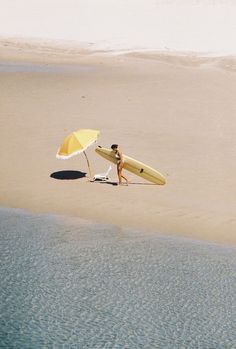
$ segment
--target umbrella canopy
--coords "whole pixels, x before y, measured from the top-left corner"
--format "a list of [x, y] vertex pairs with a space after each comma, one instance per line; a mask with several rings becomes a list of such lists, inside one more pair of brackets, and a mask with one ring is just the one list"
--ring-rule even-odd
[[87, 156], [85, 152], [86, 149], [95, 142], [97, 141], [100, 132], [98, 130], [86, 129], [80, 129], [70, 134], [65, 138], [56, 155], [57, 159], [68, 159], [80, 153], [84, 153], [88, 166], [90, 178], [91, 180], [91, 170], [89, 162]]
[[97, 141], [100, 132], [98, 130], [86, 129], [80, 129], [74, 132], [73, 132], [67, 136], [64, 140], [57, 153], [56, 157], [59, 159], [67, 159], [85, 151], [92, 144]]

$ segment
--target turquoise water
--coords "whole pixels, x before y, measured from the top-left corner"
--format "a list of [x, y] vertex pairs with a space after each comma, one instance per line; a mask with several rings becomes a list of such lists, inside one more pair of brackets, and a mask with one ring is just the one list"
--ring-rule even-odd
[[236, 249], [191, 240], [129, 230], [111, 226], [95, 225], [75, 219], [42, 215], [33, 215], [21, 210], [12, 210], [1, 208], [0, 213], [0, 257], [1, 279], [0, 308], [0, 348], [30, 349], [43, 348], [108, 348], [123, 349], [127, 348], [194, 349], [236, 349]]

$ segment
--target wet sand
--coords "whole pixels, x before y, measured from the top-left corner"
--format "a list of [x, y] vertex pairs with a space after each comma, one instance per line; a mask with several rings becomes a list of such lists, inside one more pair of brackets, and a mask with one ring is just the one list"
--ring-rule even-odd
[[[149, 230], [230, 244], [236, 244], [236, 189], [235, 182], [236, 164], [235, 157], [236, 151], [235, 94], [236, 86], [235, 61], [232, 57], [220, 59], [205, 59], [188, 56], [183, 57], [149, 53], [116, 55], [94, 54], [87, 52], [60, 52], [51, 50], [45, 51], [2, 43], [0, 49], [0, 79], [1, 87], [0, 104], [1, 132], [0, 142], [1, 156], [0, 179], [0, 206], [23, 208], [40, 213], [48, 212], [85, 218], [93, 221]], [[54, 179], [51, 175], [58, 176], [60, 171], [76, 171], [87, 172], [84, 156], [78, 156], [67, 161], [57, 160], [55, 156], [59, 145], [67, 134], [79, 128], [93, 128], [102, 131], [98, 144], [108, 146], [113, 143], [119, 143], [123, 152], [154, 167], [166, 176], [168, 185], [162, 186], [151, 185], [126, 172], [132, 183], [127, 187], [120, 187], [109, 184], [91, 183], [85, 178], [70, 180]], [[93, 147], [87, 151], [94, 173], [103, 172], [110, 164], [95, 154]], [[116, 182], [116, 170], [114, 166], [110, 177]], [[68, 173], [62, 172], [62, 178], [68, 177]]]

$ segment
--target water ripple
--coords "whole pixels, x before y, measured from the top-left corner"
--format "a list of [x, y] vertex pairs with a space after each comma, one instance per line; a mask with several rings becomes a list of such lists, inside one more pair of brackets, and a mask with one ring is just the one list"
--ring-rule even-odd
[[17, 210], [0, 209], [1, 226], [0, 231], [1, 292], [0, 297], [0, 348], [79, 348], [136, 349], [140, 348], [187, 349], [236, 349], [236, 297], [235, 293], [236, 275], [236, 249], [178, 238], [163, 237], [159, 235], [132, 231], [113, 227], [66, 221], [58, 217], [33, 215]]

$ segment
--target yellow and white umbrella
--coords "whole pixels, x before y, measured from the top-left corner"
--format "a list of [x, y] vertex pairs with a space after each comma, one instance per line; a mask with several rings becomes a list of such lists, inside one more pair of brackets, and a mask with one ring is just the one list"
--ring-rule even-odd
[[91, 179], [91, 171], [90, 166], [85, 150], [90, 146], [97, 141], [100, 132], [98, 130], [86, 129], [80, 129], [70, 134], [65, 138], [56, 155], [57, 159], [68, 159], [80, 153], [84, 153], [84, 154], [86, 158], [89, 170], [90, 177]]

